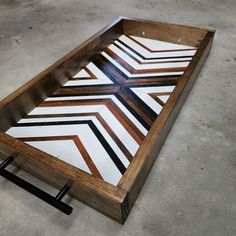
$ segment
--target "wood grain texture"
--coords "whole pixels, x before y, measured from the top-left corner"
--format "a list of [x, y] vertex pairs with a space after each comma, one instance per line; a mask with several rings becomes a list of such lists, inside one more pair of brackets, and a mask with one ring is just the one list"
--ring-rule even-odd
[[207, 31], [212, 31], [208, 29], [203, 29], [195, 27], [179, 25], [175, 24], [170, 24], [159, 22], [150, 21], [142, 20], [133, 20], [128, 18], [127, 20], [123, 19], [123, 29], [125, 34], [156, 39], [168, 42], [187, 45], [191, 46], [198, 47], [203, 39], [206, 35]]
[[[0, 158], [4, 158], [14, 152], [18, 153], [16, 165], [35, 176], [60, 189], [68, 180], [72, 187], [71, 194], [81, 201], [122, 224], [124, 223], [135, 201], [168, 134], [208, 54], [210, 50], [215, 31], [186, 26], [120, 17], [112, 23], [27, 83], [3, 100], [0, 104], [0, 149], [3, 154]], [[145, 137], [126, 116], [112, 99], [105, 98], [101, 99], [73, 101], [73, 106], [95, 104], [99, 105], [104, 104], [125, 127], [136, 142], [140, 145], [137, 153], [133, 157], [125, 146], [100, 114], [95, 112], [92, 114], [105, 128], [125, 154], [131, 163], [126, 170], [117, 186], [112, 185], [100, 178], [99, 174], [93, 166], [91, 170], [95, 177], [51, 155], [6, 134], [7, 129], [16, 125], [19, 120], [27, 116], [27, 114], [40, 104], [41, 108], [52, 106], [56, 107], [71, 105], [71, 101], [46, 101], [42, 103], [47, 96], [54, 97], [76, 96], [81, 95], [113, 95], [135, 114], [140, 114], [135, 116], [149, 132]], [[116, 41], [122, 34], [142, 37], [174, 43], [197, 47], [197, 51], [187, 68], [178, 68], [174, 71], [184, 70], [184, 75], [159, 77], [136, 77], [132, 79], [114, 67], [110, 61], [101, 54], [111, 43]], [[112, 79], [113, 84], [86, 86], [62, 87], [69, 80], [78, 81], [74, 76], [92, 60], [95, 65]], [[164, 93], [160, 94], [153, 92], [149, 94], [157, 103], [164, 107], [159, 114], [155, 114], [134, 92], [130, 92], [134, 87], [172, 85], [177, 86], [171, 94]], [[122, 58], [118, 58], [109, 48], [106, 52], [132, 73], [141, 73], [146, 72], [141, 70], [139, 72], [126, 63]], [[77, 144], [89, 164], [90, 156], [77, 139]], [[82, 79], [96, 81], [95, 75], [90, 70], [86, 70], [89, 76]], [[143, 63], [130, 54], [125, 53], [140, 65], [156, 64], [147, 62]], [[170, 95], [169, 99], [165, 104], [156, 95]], [[149, 72], [169, 72], [169, 69], [160, 69], [159, 71], [150, 70]], [[27, 118], [41, 118], [45, 116], [40, 115], [31, 115]], [[53, 115], [48, 114], [48, 118], [59, 117], [60, 114]], [[61, 117], [71, 117], [69, 113]], [[82, 115], [91, 115], [91, 111]], [[158, 50], [149, 50], [154, 53]]]
[[197, 52], [188, 68], [178, 84], [176, 89], [172, 95], [161, 113], [155, 122], [142, 146], [137, 153], [135, 158], [122, 178], [119, 184], [120, 188], [127, 190], [130, 210], [132, 207], [151, 169], [164, 142], [167, 137], [170, 130], [174, 122], [196, 79], [204, 62], [206, 59], [210, 51], [214, 35], [214, 32], [208, 32], [202, 43], [199, 47]]

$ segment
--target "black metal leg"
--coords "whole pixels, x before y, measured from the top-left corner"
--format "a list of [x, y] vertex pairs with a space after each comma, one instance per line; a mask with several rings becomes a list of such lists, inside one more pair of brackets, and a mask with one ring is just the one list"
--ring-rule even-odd
[[14, 158], [11, 156], [9, 157], [0, 164], [0, 170], [3, 169], [5, 169], [10, 163], [14, 161]]
[[28, 182], [6, 170], [5, 169], [13, 160], [14, 162], [14, 158], [10, 156], [9, 158], [4, 161], [0, 164], [0, 175], [17, 185], [22, 188], [54, 207], [68, 215], [72, 213], [73, 209], [73, 208], [66, 204], [61, 201], [60, 201], [70, 189], [71, 188], [67, 185], [64, 186], [57, 195], [58, 196], [54, 197], [44, 191], [40, 189]]
[[55, 200], [60, 200], [58, 201], [62, 200], [62, 199], [70, 189], [70, 187], [66, 184], [60, 191], [55, 198], [57, 199]]

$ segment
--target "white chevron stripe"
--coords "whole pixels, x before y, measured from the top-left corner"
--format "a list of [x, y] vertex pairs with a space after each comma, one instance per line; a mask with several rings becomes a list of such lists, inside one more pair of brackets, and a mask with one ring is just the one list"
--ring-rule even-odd
[[164, 41], [156, 40], [148, 38], [141, 37], [135, 36], [129, 36], [132, 38], [141, 43], [145, 46], [151, 50], [169, 50], [186, 49], [195, 49], [196, 51], [196, 47], [194, 47], [178, 44], [166, 42]]
[[166, 95], [164, 96], [157, 96], [159, 99], [165, 103], [166, 103], [169, 97], [170, 96]]
[[119, 69], [124, 73], [130, 78], [140, 77], [144, 77], [159, 76], [166, 76], [177, 75], [181, 75], [185, 72], [168, 72], [152, 73], [136, 74], [130, 74], [130, 72], [129, 72], [119, 64], [112, 58], [106, 53], [104, 52], [102, 52], [102, 55], [105, 57]]
[[[123, 126], [109, 110], [110, 109], [107, 109], [105, 105], [99, 105], [95, 106], [93, 105], [91, 106], [76, 106], [54, 107], [37, 107], [28, 115], [34, 115], [55, 114], [61, 114], [74, 113], [78, 113], [83, 112], [81, 113], [90, 112], [98, 112], [111, 128], [113, 131], [126, 147], [133, 156], [136, 152], [139, 147], [137, 143], [133, 138]], [[89, 107], [93, 107], [95, 109], [88, 109]]]
[[[119, 181], [122, 175], [121, 174], [116, 166], [113, 162], [110, 157], [88, 125], [84, 124], [78, 125], [66, 125], [29, 127], [13, 127], [7, 131], [7, 135], [8, 134], [14, 137], [35, 137], [55, 136], [77, 135], [80, 139], [98, 169], [105, 181], [116, 185]], [[63, 160], [67, 163], [67, 158]], [[63, 154], [59, 157], [63, 158]], [[92, 144], [92, 149], [91, 147]]]
[[56, 107], [37, 107], [32, 110], [28, 115], [32, 115], [49, 114], [59, 114], [76, 113], [85, 113], [94, 112], [98, 112], [105, 106], [103, 105], [92, 105], [88, 106], [86, 105], [83, 105], [79, 106], [74, 106]]
[[168, 92], [172, 92], [174, 90], [175, 86], [154, 86], [150, 87], [142, 87], [130, 88], [133, 90], [145, 93], [155, 93]]
[[125, 61], [131, 66], [135, 69], [139, 70], [142, 69], [157, 69], [170, 68], [187, 67], [189, 63], [190, 62], [178, 62], [170, 63], [152, 64], [145, 64], [141, 65], [139, 64], [134, 60], [114, 45], [110, 45], [109, 48], [110, 49], [117, 55]]
[[83, 158], [80, 152], [72, 140], [55, 140], [51, 141], [43, 141], [25, 142], [28, 144], [34, 147], [58, 158], [63, 161], [67, 162], [67, 163], [80, 169], [90, 174], [91, 174], [91, 172]]
[[[146, 49], [124, 35], [122, 35], [119, 39], [135, 50], [142, 55], [147, 58], [158, 57], [169, 57], [188, 56], [192, 56], [195, 54], [196, 50], [187, 51], [169, 52], [153, 52], [153, 53], [146, 50]], [[155, 42], [161, 44], [153, 50], [163, 50], [178, 49], [182, 49], [182, 47], [183, 45], [176, 46], [179, 44], [176, 44], [168, 43], [157, 40], [154, 40], [158, 42]], [[184, 49], [191, 48], [192, 47], [188, 47]], [[166, 44], [169, 44], [167, 48]]]
[[60, 101], [73, 100], [90, 99], [99, 99], [108, 98], [112, 99], [112, 100], [123, 112], [133, 123], [145, 136], [148, 132], [143, 126], [131, 113], [114, 95], [93, 95], [91, 96], [76, 96], [58, 97], [54, 97], [48, 98], [44, 101]]
[[[168, 92], [172, 92], [174, 90], [175, 86], [161, 86], [157, 87], [145, 87], [131, 88], [132, 91], [141, 99], [154, 111], [159, 115], [163, 107], [152, 98], [148, 93]], [[165, 99], [165, 103], [168, 100], [169, 96], [165, 96], [164, 101]]]
[[[168, 61], [175, 62], [181, 61], [183, 60], [183, 58], [179, 58], [165, 59], [154, 59], [150, 60], [146, 59], [145, 60], [140, 57], [135, 53], [125, 46], [118, 41], [116, 39], [115, 43], [125, 50], [127, 52], [137, 59], [142, 63], [148, 63], [152, 62], [150, 63], [157, 62], [155, 63]], [[187, 57], [189, 58], [184, 58], [184, 59], [185, 60], [190, 60], [193, 58], [191, 57]]]
[[73, 78], [80, 78], [87, 77], [91, 77], [83, 68], [80, 72], [79, 70], [79, 74], [78, 72]]
[[[92, 116], [84, 116], [82, 117], [63, 117], [45, 118], [37, 118], [21, 119], [19, 123], [23, 123], [42, 122], [49, 122], [64, 121], [68, 121], [91, 120], [99, 130], [115, 152], [126, 168], [129, 164], [129, 162], [125, 156], [117, 145], [108, 133], [97, 119], [96, 117]], [[36, 138], [38, 136], [36, 132], [35, 134]], [[25, 127], [22, 127], [22, 129], [23, 131]], [[17, 127], [12, 127], [12, 129], [16, 128]], [[48, 136], [50, 135], [49, 133]]]
[[[106, 84], [113, 84], [113, 82], [100, 70], [91, 62], [86, 66], [94, 75], [95, 75], [97, 79], [86, 80], [80, 79], [82, 80], [70, 80], [66, 83], [65, 83], [64, 87], [73, 86], [91, 85]], [[82, 73], [85, 73], [80, 71], [79, 73], [74, 76], [74, 78], [79, 78], [76, 76], [81, 76]]]

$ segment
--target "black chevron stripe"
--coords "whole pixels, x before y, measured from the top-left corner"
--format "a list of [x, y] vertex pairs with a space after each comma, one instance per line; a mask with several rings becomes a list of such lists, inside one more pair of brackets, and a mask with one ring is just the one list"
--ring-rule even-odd
[[182, 59], [187, 58], [192, 58], [192, 56], [183, 56], [167, 57], [155, 57], [147, 58], [145, 57], [141, 54], [135, 50], [125, 43], [119, 39], [117, 39], [117, 41], [126, 47], [137, 55], [144, 60], [150, 60], [165, 59], [179, 59], [184, 58]]
[[124, 174], [126, 168], [121, 161], [109, 144], [98, 129], [94, 124], [93, 122], [89, 120], [84, 120], [86, 121], [66, 121], [40, 122], [22, 123], [18, 123], [14, 126], [17, 127], [28, 127], [47, 126], [66, 125], [72, 125], [85, 124], [89, 125], [89, 126], [96, 136], [100, 142], [111, 158], [112, 160], [119, 170], [121, 174]]

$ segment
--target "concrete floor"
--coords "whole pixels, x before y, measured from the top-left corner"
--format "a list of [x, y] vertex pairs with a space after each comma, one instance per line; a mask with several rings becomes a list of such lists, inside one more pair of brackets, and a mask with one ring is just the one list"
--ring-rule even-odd
[[[127, 221], [123, 227], [74, 199], [67, 199], [74, 208], [72, 216], [65, 216], [14, 185], [0, 178], [0, 236], [6, 236], [83, 235], [128, 235], [185, 236], [189, 235], [230, 236], [236, 235], [236, 86], [235, 78], [236, 74], [236, 0], [174, 0], [155, 0], [138, 1], [132, 0], [120, 1], [70, 0], [65, 1], [59, 0], [0, 0], [0, 98], [4, 97], [59, 58], [92, 35], [117, 16], [122, 15], [206, 27], [215, 28], [217, 32], [211, 53], [175, 124]], [[20, 171], [20, 175], [43, 187], [46, 191], [57, 192], [50, 187]]]

